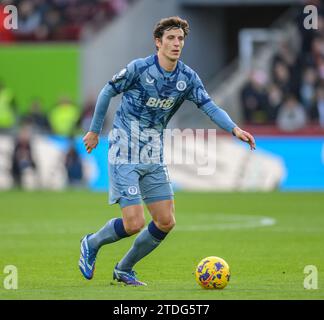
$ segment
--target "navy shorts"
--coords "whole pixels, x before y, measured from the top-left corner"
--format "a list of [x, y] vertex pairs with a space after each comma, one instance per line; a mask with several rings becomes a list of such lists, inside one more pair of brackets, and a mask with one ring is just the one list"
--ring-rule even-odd
[[143, 200], [147, 204], [158, 201], [173, 199], [174, 194], [167, 169], [166, 165], [160, 164], [109, 164], [109, 204], [119, 203], [122, 208], [130, 205], [141, 204]]

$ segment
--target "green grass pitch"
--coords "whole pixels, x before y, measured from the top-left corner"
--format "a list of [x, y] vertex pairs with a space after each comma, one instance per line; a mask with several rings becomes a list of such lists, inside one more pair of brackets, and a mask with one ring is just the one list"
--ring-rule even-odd
[[[84, 234], [98, 230], [108, 219], [119, 215], [119, 206], [107, 206], [107, 195], [82, 191], [50, 192], [0, 192], [0, 299], [184, 299], [324, 299], [324, 193], [194, 193], [180, 192], [176, 193], [176, 226], [159, 248], [137, 264], [135, 269], [140, 279], [148, 283], [147, 287], [137, 288], [111, 284], [113, 267], [129, 248], [135, 237], [128, 238], [102, 248], [98, 256], [95, 277], [90, 281], [83, 279], [78, 269], [79, 241]], [[223, 290], [205, 290], [200, 288], [195, 281], [193, 273], [198, 262], [203, 258], [214, 255], [224, 258], [230, 266], [232, 275], [228, 286]], [[15, 265], [18, 270], [18, 290], [3, 289], [6, 275], [3, 271], [6, 265]], [[304, 268], [308, 265], [315, 265], [318, 271], [318, 289], [304, 289]], [[147, 223], [150, 216], [146, 213]]]

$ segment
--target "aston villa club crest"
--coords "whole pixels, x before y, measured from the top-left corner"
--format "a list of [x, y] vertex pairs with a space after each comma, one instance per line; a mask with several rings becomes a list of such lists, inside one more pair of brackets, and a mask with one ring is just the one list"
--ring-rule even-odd
[[182, 81], [178, 81], [176, 85], [176, 88], [180, 91], [184, 91], [186, 88], [187, 87], [186, 82], [181, 80]]

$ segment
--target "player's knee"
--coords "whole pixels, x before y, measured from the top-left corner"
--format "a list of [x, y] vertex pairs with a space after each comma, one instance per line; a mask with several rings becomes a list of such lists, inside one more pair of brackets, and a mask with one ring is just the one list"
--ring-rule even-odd
[[176, 223], [174, 216], [171, 216], [167, 218], [157, 222], [157, 227], [161, 230], [165, 232], [170, 232], [174, 227]]
[[141, 219], [140, 220], [132, 221], [125, 223], [125, 230], [127, 234], [132, 235], [140, 232], [141, 230], [145, 225], [145, 221]]
[[165, 231], [165, 232], [169, 232], [174, 228], [175, 224], [175, 220], [172, 220], [171, 222], [164, 226], [163, 227]]
[[175, 227], [176, 221], [174, 217], [173, 215], [169, 222], [167, 226], [167, 227], [169, 230], [170, 231]]

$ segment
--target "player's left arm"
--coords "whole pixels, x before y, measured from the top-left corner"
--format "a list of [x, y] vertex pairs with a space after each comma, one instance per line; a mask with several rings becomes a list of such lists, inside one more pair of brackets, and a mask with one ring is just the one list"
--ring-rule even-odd
[[256, 144], [255, 139], [252, 134], [251, 134], [248, 132], [241, 129], [237, 126], [233, 129], [232, 133], [239, 139], [249, 144], [251, 150], [255, 150], [256, 148]]
[[256, 150], [256, 144], [253, 135], [248, 132], [243, 130], [236, 124], [232, 120], [228, 114], [223, 109], [218, 106], [211, 100], [198, 108], [208, 115], [212, 121], [227, 132], [231, 133], [239, 139], [249, 144], [251, 150]]
[[249, 133], [239, 128], [237, 124], [233, 122], [229, 115], [221, 108], [214, 103], [209, 96], [202, 83], [198, 75], [195, 72], [193, 79], [193, 85], [187, 97], [187, 99], [195, 103], [198, 107], [201, 110], [216, 124], [224, 130], [232, 134], [241, 140], [249, 144], [252, 151], [256, 148], [255, 138]]

